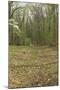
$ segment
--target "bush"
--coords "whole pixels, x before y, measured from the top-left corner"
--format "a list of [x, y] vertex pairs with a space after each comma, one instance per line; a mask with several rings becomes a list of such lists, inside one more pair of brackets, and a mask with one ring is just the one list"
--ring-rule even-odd
[[31, 42], [31, 39], [29, 38], [25, 38], [25, 45], [30, 46]]

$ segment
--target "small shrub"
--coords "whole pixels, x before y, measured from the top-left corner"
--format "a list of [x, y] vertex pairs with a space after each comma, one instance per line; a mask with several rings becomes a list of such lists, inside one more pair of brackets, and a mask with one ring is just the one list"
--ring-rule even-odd
[[25, 44], [26, 46], [30, 46], [31, 45], [31, 41], [30, 38], [26, 38], [25, 40]]

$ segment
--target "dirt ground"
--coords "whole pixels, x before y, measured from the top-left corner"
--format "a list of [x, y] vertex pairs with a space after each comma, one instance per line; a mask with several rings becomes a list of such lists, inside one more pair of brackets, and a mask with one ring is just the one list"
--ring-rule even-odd
[[27, 87], [34, 87], [38, 86], [36, 87], [46, 86], [50, 86], [54, 85], [52, 86], [58, 85], [58, 53], [56, 48], [52, 48], [47, 46], [34, 47], [22, 46], [9, 46], [9, 62], [8, 69], [9, 67], [8, 72], [9, 70], [8, 77], [8, 83], [9, 83], [8, 87], [11, 88], [20, 88], [24, 87], [22, 88]]

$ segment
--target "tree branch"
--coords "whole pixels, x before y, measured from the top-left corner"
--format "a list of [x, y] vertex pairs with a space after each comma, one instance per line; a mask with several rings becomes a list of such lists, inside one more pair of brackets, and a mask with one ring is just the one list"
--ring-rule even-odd
[[23, 7], [18, 7], [13, 10], [11, 15], [10, 18], [12, 18], [15, 11], [20, 8], [23, 9]]

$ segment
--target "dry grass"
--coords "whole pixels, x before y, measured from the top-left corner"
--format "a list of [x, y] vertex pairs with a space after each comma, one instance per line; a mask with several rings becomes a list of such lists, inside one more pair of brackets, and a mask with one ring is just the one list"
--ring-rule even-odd
[[9, 49], [9, 88], [14, 88], [18, 87], [16, 88], [23, 87], [28, 87], [43, 86], [47, 86], [58, 85], [58, 62], [57, 49], [54, 49], [46, 46], [36, 47], [19, 46], [18, 46], [10, 46]]

